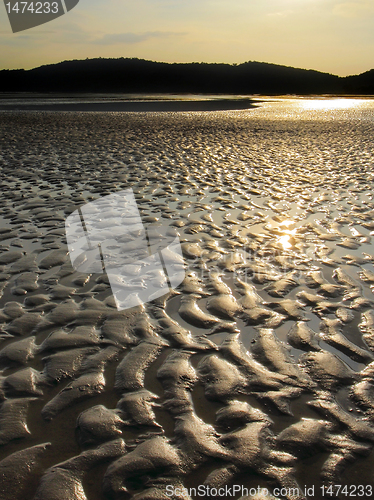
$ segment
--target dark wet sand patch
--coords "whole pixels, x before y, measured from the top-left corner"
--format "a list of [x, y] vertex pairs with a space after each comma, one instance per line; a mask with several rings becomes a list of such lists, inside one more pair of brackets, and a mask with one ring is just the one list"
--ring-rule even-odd
[[168, 112], [206, 112], [251, 109], [255, 107], [253, 103], [250, 99], [217, 99], [211, 100], [195, 100], [191, 101], [185, 100], [175, 100], [168, 101], [164, 100], [156, 101], [128, 101], [82, 102], [78, 101], [74, 103], [60, 101], [58, 104], [47, 100], [43, 103], [7, 103], [3, 101], [0, 105], [0, 111], [42, 111], [65, 112]]
[[[3, 445], [1, 458], [41, 443], [51, 442], [41, 461], [42, 470], [79, 455], [83, 450], [75, 422], [84, 411], [103, 405], [109, 412], [118, 410], [124, 423], [121, 435], [129, 445], [127, 455], [144, 444], [154, 469], [133, 472], [133, 484], [141, 485], [139, 492], [177, 478], [186, 486], [196, 486], [221, 467], [238, 467], [231, 482], [254, 486], [279, 484], [265, 467], [271, 462], [268, 446], [279, 459], [276, 470], [289, 460], [295, 471], [286, 473], [289, 480], [321, 486], [324, 472], [336, 482], [372, 484], [371, 471], [373, 436], [373, 407], [360, 405], [351, 393], [364, 397], [366, 388], [359, 380], [371, 381], [371, 358], [374, 335], [372, 277], [374, 259], [371, 247], [373, 209], [371, 160], [372, 121], [351, 116], [303, 116], [301, 120], [270, 112], [266, 105], [263, 111], [191, 114], [26, 113], [0, 113], [2, 127], [1, 186], [3, 192], [0, 270], [3, 287], [0, 303], [1, 350], [34, 337], [37, 349], [44, 342], [57, 342], [51, 351], [22, 353], [12, 361], [3, 352], [0, 394], [7, 399], [17, 386], [29, 388], [36, 370], [49, 385], [37, 384], [44, 394], [31, 403], [26, 417], [30, 434]], [[179, 230], [190, 275], [173, 296], [125, 313], [116, 311], [105, 275], [82, 276], [65, 261], [64, 219], [77, 207], [97, 197], [132, 186], [147, 224], [166, 221]], [[98, 373], [103, 362], [104, 389], [83, 401], [76, 399], [50, 421], [43, 420], [41, 410], [63, 389], [87, 374]], [[280, 451], [276, 438], [304, 420], [313, 423], [326, 420], [326, 434], [317, 447], [309, 443], [307, 434], [296, 434], [312, 457], [298, 458], [298, 448], [291, 442], [291, 451], [297, 459], [276, 455]], [[101, 489], [109, 462], [117, 469], [120, 465], [112, 458], [107, 464], [95, 466], [83, 481], [88, 500], [107, 500]], [[289, 331], [301, 321], [313, 331], [313, 349], [301, 342], [290, 345]], [[72, 375], [50, 381], [52, 370], [46, 357], [56, 355]], [[162, 443], [155, 438], [163, 435], [165, 465], [161, 469], [151, 443]], [[241, 443], [252, 443], [259, 437], [259, 458], [247, 457]], [[343, 460], [347, 453], [353, 453], [348, 464], [325, 462], [335, 454]], [[76, 349], [86, 349], [74, 368], [68, 363]], [[138, 363], [136, 373], [121, 363], [128, 356]], [[93, 332], [82, 345], [82, 326]], [[141, 360], [149, 345], [153, 362]], [[30, 500], [36, 488], [40, 473], [29, 489]], [[174, 476], [169, 476], [176, 462], [183, 465]], [[114, 349], [116, 356], [105, 358], [106, 349]], [[253, 349], [253, 340], [259, 338], [261, 348]], [[72, 345], [64, 343], [65, 335], [71, 335]], [[270, 437], [267, 447], [262, 440], [267, 432]], [[97, 425], [93, 434], [98, 437], [102, 429]], [[318, 358], [319, 348], [326, 357]]]

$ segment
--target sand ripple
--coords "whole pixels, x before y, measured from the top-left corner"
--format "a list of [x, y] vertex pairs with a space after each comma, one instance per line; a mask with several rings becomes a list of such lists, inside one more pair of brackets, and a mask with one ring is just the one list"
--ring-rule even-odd
[[[0, 156], [2, 203], [0, 210], [0, 441], [2, 445], [0, 491], [4, 500], [18, 470], [17, 487], [12, 490], [12, 499], [59, 500], [164, 499], [166, 484], [181, 487], [205, 483], [215, 487], [239, 481], [249, 487], [294, 487], [325, 482], [372, 484], [372, 449], [374, 442], [374, 313], [373, 195], [372, 138], [374, 134], [373, 105], [363, 111], [290, 114], [282, 104], [267, 104], [263, 110], [166, 114], [1, 112]], [[123, 311], [116, 310], [107, 275], [74, 271], [67, 255], [64, 221], [78, 207], [101, 196], [132, 187], [145, 224], [167, 224], [179, 233], [187, 268], [184, 282], [174, 291], [147, 304]], [[302, 500], [303, 494], [284, 498]], [[135, 280], [139, 269], [131, 269]]]

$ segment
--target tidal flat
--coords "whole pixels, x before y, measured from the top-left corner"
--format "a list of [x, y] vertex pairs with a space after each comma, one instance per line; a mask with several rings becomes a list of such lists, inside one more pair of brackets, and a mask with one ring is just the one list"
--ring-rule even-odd
[[[217, 488], [233, 485], [291, 492], [279, 497], [286, 500], [323, 499], [321, 487], [339, 484], [366, 488], [364, 498], [370, 498], [374, 460], [374, 230], [373, 165], [374, 99], [285, 98], [258, 98], [251, 109], [210, 111], [122, 112], [0, 110], [0, 496], [2, 500], [144, 500], [192, 498], [184, 490], [202, 485]], [[180, 286], [154, 301], [125, 310], [117, 310], [107, 275], [77, 272], [70, 264], [64, 222], [74, 210], [98, 198], [132, 187], [144, 225], [170, 225], [179, 235], [185, 263], [185, 278]], [[315, 495], [307, 497], [303, 492], [314, 485]]]

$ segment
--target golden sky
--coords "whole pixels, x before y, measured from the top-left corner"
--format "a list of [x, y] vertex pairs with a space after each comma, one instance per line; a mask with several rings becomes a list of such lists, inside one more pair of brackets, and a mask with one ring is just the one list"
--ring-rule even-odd
[[268, 62], [329, 72], [343, 76], [364, 72], [374, 67], [374, 0], [128, 0], [80, 0], [79, 4], [67, 14], [45, 25], [15, 34], [11, 31], [4, 5], [0, 5], [0, 68], [30, 68], [69, 59], [81, 59], [97, 57], [132, 57], [171, 62], [218, 62], [239, 63], [251, 60]]

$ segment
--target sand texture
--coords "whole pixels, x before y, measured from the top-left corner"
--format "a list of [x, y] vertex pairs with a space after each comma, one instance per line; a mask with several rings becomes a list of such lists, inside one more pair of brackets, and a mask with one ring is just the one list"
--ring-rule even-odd
[[[313, 101], [284, 100], [266, 101], [252, 110], [160, 113], [0, 111], [0, 499], [7, 500], [142, 500], [198, 498], [187, 494], [166, 496], [167, 484], [177, 488], [207, 485], [217, 488], [233, 483], [252, 487], [300, 489], [299, 493], [280, 496], [287, 500], [305, 500], [304, 487], [315, 485], [318, 500], [322, 484], [373, 485], [374, 403], [374, 232], [373, 165], [374, 101], [358, 102], [350, 108], [313, 107]], [[117, 310], [106, 274], [76, 272], [70, 262], [65, 234], [65, 220], [77, 208], [100, 197], [132, 187], [145, 225], [167, 225], [176, 230], [182, 243], [186, 275], [182, 284], [162, 297], [130, 309]]]

